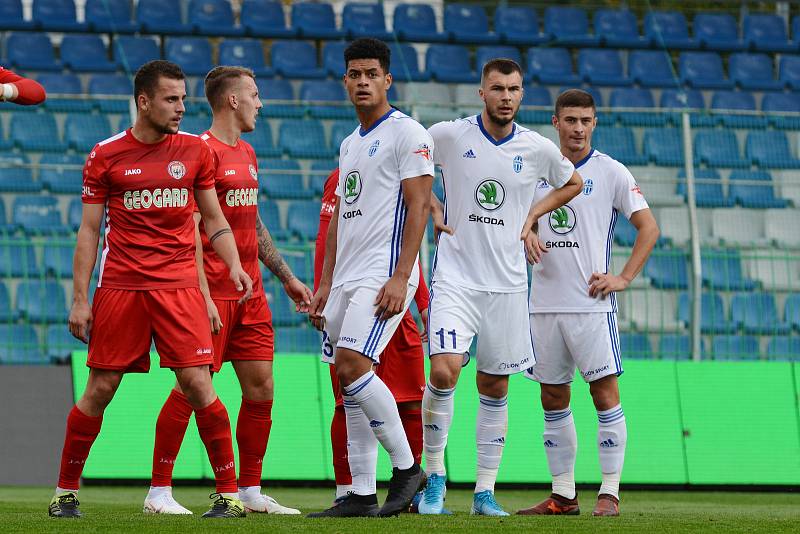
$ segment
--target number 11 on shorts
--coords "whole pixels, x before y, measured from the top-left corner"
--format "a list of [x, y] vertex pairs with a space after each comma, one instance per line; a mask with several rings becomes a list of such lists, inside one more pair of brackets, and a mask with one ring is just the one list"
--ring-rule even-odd
[[456, 333], [455, 329], [445, 332], [444, 328], [440, 328], [436, 333], [439, 337], [440, 343], [440, 348], [445, 349], [445, 334], [451, 336], [452, 340], [452, 348], [455, 349], [456, 347]]

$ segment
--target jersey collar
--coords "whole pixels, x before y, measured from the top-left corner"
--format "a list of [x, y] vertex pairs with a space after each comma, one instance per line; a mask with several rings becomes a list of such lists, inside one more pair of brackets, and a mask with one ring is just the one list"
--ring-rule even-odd
[[359, 136], [364, 137], [372, 131], [390, 116], [396, 110], [394, 107], [390, 107], [390, 110], [376, 121], [369, 129], [365, 130], [360, 125], [359, 131]]
[[594, 152], [594, 151], [593, 147], [588, 154], [582, 159], [573, 166], [576, 170], [587, 162], [592, 156]]
[[496, 140], [488, 133], [484, 127], [482, 119], [481, 114], [477, 114], [477, 122], [480, 130], [489, 141], [496, 146], [501, 145], [510, 140], [515, 135], [516, 131], [516, 124], [512, 122], [512, 130], [510, 134], [500, 140]]

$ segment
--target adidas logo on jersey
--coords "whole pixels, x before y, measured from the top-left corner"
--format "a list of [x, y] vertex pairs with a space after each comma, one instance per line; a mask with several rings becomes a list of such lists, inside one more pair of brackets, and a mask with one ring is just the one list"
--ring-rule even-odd
[[464, 156], [462, 157], [469, 159], [474, 159], [477, 157], [476, 156], [472, 149], [470, 149], [462, 155]]

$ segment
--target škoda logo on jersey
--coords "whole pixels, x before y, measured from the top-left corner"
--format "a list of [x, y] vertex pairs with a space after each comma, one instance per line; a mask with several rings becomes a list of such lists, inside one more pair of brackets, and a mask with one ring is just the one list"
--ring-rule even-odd
[[505, 193], [503, 185], [497, 180], [492, 178], [488, 178], [481, 182], [476, 189], [475, 195], [475, 199], [478, 205], [482, 208], [489, 211], [493, 211], [501, 207], [505, 198]]
[[550, 212], [548, 219], [549, 225], [553, 232], [559, 235], [564, 235], [569, 233], [574, 230], [576, 223], [576, 216], [574, 211], [568, 204]]
[[360, 196], [362, 189], [362, 182], [359, 171], [355, 170], [349, 172], [346, 176], [344, 182], [344, 202], [349, 205], [355, 203]]

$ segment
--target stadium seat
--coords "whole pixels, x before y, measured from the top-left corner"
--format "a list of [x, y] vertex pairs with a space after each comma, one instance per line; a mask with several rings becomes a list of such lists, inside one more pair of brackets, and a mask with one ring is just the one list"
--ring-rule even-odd
[[745, 152], [748, 160], [754, 164], [762, 168], [788, 168], [793, 169], [800, 168], [800, 161], [791, 154], [786, 134], [781, 131], [776, 131], [752, 131], [748, 133], [745, 145]]
[[[129, 107], [129, 103], [133, 91], [132, 82], [127, 76], [118, 74], [100, 74], [92, 76], [89, 80], [88, 92], [92, 97], [99, 110], [103, 113], [124, 113], [128, 111]], [[107, 98], [110, 96], [118, 96], [126, 98]]]
[[211, 36], [224, 36], [233, 37], [245, 35], [245, 28], [235, 24], [232, 7], [228, 0], [190, 0], [188, 8], [189, 22], [196, 34]]
[[184, 116], [180, 125], [180, 131], [186, 132], [191, 134], [200, 135], [211, 127], [211, 117], [203, 116]]
[[34, 281], [23, 281], [18, 285], [16, 295], [16, 309], [28, 320], [35, 323], [44, 323], [63, 322], [67, 317], [66, 300], [65, 291], [59, 282], [52, 280], [38, 280]]
[[114, 59], [119, 67], [126, 72], [133, 73], [145, 63], [152, 60], [161, 59], [161, 56], [157, 42], [149, 37], [118, 36], [114, 41], [113, 50]]
[[67, 227], [76, 232], [80, 225], [82, 217], [82, 211], [83, 207], [81, 198], [74, 198], [68, 203], [67, 214]]
[[63, 278], [72, 278], [73, 274], [73, 265], [74, 245], [69, 242], [63, 242], [59, 241], [50, 244], [44, 248], [43, 253], [42, 266], [45, 276], [51, 276], [58, 279]]
[[[748, 92], [732, 91], [716, 91], [712, 98], [711, 109], [715, 111], [714, 116], [718, 118], [724, 127], [732, 128], [762, 129], [767, 127], [768, 123], [767, 118], [762, 115], [755, 114], [756, 108], [755, 100], [752, 94]], [[718, 112], [716, 110], [753, 112], [750, 114], [739, 114], [723, 113]]]
[[674, 128], [650, 128], [645, 130], [644, 135], [644, 154], [651, 161], [658, 165], [673, 166], [682, 166], [684, 161], [683, 145], [681, 135], [681, 130]]
[[136, 9], [136, 19], [144, 33], [153, 33], [169, 35], [183, 35], [192, 33], [192, 26], [183, 22], [179, 0], [139, 0]]
[[386, 30], [385, 17], [382, 3], [349, 2], [344, 5], [342, 13], [342, 30], [346, 32], [347, 36], [352, 39], [363, 37], [370, 37], [386, 41], [393, 40], [393, 33]]
[[354, 130], [358, 125], [357, 121], [351, 120], [347, 120], [345, 121], [337, 121], [332, 123], [330, 135], [331, 142], [330, 144], [332, 149], [338, 154], [341, 143], [345, 138], [354, 132]]
[[292, 3], [291, 12], [291, 27], [296, 30], [301, 38], [312, 39], [337, 39], [345, 37], [346, 32], [337, 28], [335, 15], [331, 4], [327, 3], [321, 3], [303, 2], [301, 3]]
[[[701, 169], [697, 168], [694, 170], [695, 186], [695, 201], [697, 206], [705, 208], [722, 207], [733, 207], [734, 201], [724, 195], [720, 175], [716, 169]], [[677, 194], [681, 195], [688, 203], [685, 169], [680, 169], [678, 173], [678, 181], [676, 189]]]
[[32, 7], [32, 20], [37, 24], [37, 28], [47, 31], [56, 32], [73, 32], [86, 31], [90, 28], [86, 22], [77, 22], [76, 6], [73, 0], [33, 0]]
[[696, 161], [712, 167], [727, 167], [738, 168], [749, 167], [750, 162], [741, 157], [739, 148], [735, 133], [726, 129], [725, 131], [701, 131], [696, 134], [694, 142]]
[[735, 291], [750, 291], [756, 287], [756, 283], [743, 275], [740, 253], [737, 249], [719, 250], [704, 249], [701, 253], [702, 280], [704, 287], [709, 287], [716, 290]]
[[581, 49], [578, 54], [578, 72], [580, 77], [586, 82], [595, 86], [624, 86], [631, 85], [631, 80], [624, 74], [622, 62], [618, 51], [614, 50], [600, 49]]
[[728, 13], [698, 13], [693, 20], [693, 36], [702, 49], [722, 52], [731, 51], [739, 51], [745, 49], [745, 43], [738, 37], [738, 26], [736, 21], [732, 15]]
[[593, 15], [594, 33], [604, 46], [612, 48], [645, 48], [648, 43], [639, 33], [636, 15], [632, 11], [625, 9], [598, 9]]
[[[794, 130], [800, 129], [800, 95], [793, 93], [765, 93], [761, 102], [761, 107], [762, 111], [768, 114], [767, 118], [772, 126], [779, 129]], [[789, 116], [785, 115], [786, 111], [793, 115]]]
[[132, 21], [132, 16], [131, 3], [127, 0], [87, 0], [85, 6], [85, 19], [93, 33], [112, 33], [117, 34], [134, 33], [139, 31], [139, 24]]
[[712, 211], [712, 236], [726, 246], [736, 246], [746, 248], [754, 246], [766, 246], [765, 229], [763, 214], [758, 211], [739, 208], [730, 208], [728, 209], [716, 209]]
[[641, 86], [646, 87], [677, 87], [680, 83], [674, 71], [669, 55], [663, 51], [649, 50], [634, 50], [628, 53], [628, 71], [630, 79]]
[[64, 127], [65, 135], [65, 141], [69, 147], [81, 153], [88, 153], [99, 142], [112, 136], [110, 125], [106, 115], [98, 114], [70, 114], [66, 119]]
[[304, 120], [288, 119], [281, 122], [279, 133], [278, 147], [290, 157], [309, 158], [329, 158], [333, 156], [333, 152], [327, 148], [322, 124], [315, 120]]
[[800, 248], [800, 232], [797, 232], [796, 223], [798, 219], [798, 212], [795, 210], [769, 210], [765, 212], [765, 235], [766, 239], [780, 247], [789, 248]]
[[645, 36], [650, 42], [652, 46], [661, 49], [694, 49], [698, 48], [699, 44], [695, 39], [690, 38], [687, 24], [684, 14], [674, 11], [648, 11], [644, 19], [644, 24]]
[[0, 322], [6, 323], [17, 320], [18, 315], [11, 305], [8, 289], [4, 281], [0, 280]]
[[307, 252], [294, 250], [295, 251], [288, 251], [283, 254], [284, 259], [291, 270], [300, 281], [308, 285], [313, 285], [313, 277], [314, 273], [313, 264], [313, 256]]
[[[771, 175], [767, 171], [761, 170], [736, 170], [731, 173], [730, 178], [729, 197], [735, 202], [743, 207], [750, 208], [784, 208], [788, 206], [788, 200], [776, 197], [774, 191]], [[763, 185], [748, 183], [737, 183], [740, 182], [754, 182], [763, 182]]]
[[[321, 119], [345, 119], [353, 117], [354, 113], [352, 106], [350, 106], [344, 87], [340, 80], [316, 80], [303, 82], [300, 88], [300, 100], [306, 104], [311, 117]], [[330, 102], [330, 104], [311, 104], [311, 102]]]
[[279, 286], [270, 291], [269, 305], [271, 312], [273, 325], [277, 327], [298, 327], [304, 323], [304, 315], [296, 312], [294, 308], [294, 304], [287, 297]]
[[580, 78], [574, 73], [570, 54], [568, 50], [564, 48], [541, 48], [535, 47], [528, 49], [527, 56], [527, 66], [529, 76], [534, 80], [542, 84], [549, 85], [561, 84], [566, 85], [579, 85], [581, 82]]
[[63, 363], [68, 362], [72, 352], [86, 350], [86, 345], [74, 337], [70, 332], [66, 324], [53, 324], [48, 326], [45, 332], [45, 343], [46, 349], [45, 354], [48, 358], [50, 362]]
[[623, 358], [640, 359], [653, 359], [654, 357], [649, 339], [647, 335], [642, 333], [623, 333], [619, 335], [619, 342]]
[[485, 9], [480, 5], [461, 3], [447, 3], [444, 8], [444, 32], [450, 34], [455, 43], [476, 44], [493, 44], [499, 42], [499, 36], [489, 31], [488, 19]]
[[769, 52], [791, 52], [796, 51], [797, 47], [795, 43], [790, 42], [788, 38], [785, 21], [778, 15], [774, 14], [751, 14], [744, 17], [743, 26], [743, 39], [747, 46], [758, 51]]
[[40, 272], [36, 257], [34, 245], [27, 239], [15, 239], [4, 239], [0, 244], [0, 275], [5, 278], [13, 277], [34, 278], [39, 276]]
[[287, 220], [287, 229], [300, 240], [307, 241], [316, 239], [319, 221], [319, 205], [318, 201], [308, 200], [306, 201], [294, 201], [289, 206]]
[[[783, 254], [770, 245], [770, 248], [751, 250], [743, 259], [744, 267], [748, 277], [757, 282], [764, 291], [778, 291], [782, 292], [795, 290], [800, 287], [800, 270], [797, 263], [790, 260], [790, 256]], [[769, 217], [771, 213], [780, 212], [780, 210], [769, 210], [767, 211], [760, 211], [765, 217]]]
[[[37, 77], [37, 81], [43, 86], [48, 95], [44, 105], [47, 110], [61, 112], [86, 112], [90, 110], [92, 106], [92, 102], [85, 98], [81, 80], [76, 74], [70, 73], [43, 73]], [[57, 95], [68, 95], [70, 96], [64, 97]]]
[[41, 360], [41, 352], [38, 337], [36, 331], [32, 325], [26, 324], [0, 324], [0, 363], [9, 364], [19, 364], [46, 363]]
[[6, 137], [4, 133], [4, 129], [0, 120], [0, 155], [2, 155], [2, 151], [9, 150], [14, 146]]
[[435, 44], [428, 47], [426, 54], [426, 69], [432, 76], [437, 81], [445, 83], [477, 83], [479, 80], [479, 74], [475, 72], [471, 65], [469, 52], [464, 46], [458, 45], [453, 45]]
[[[728, 321], [726, 316], [724, 303], [721, 297], [718, 293], [703, 292], [701, 295], [701, 332], [704, 334], [727, 334], [735, 332], [737, 328], [736, 324]], [[677, 318], [681, 322], [689, 329], [691, 325], [692, 313], [692, 308], [693, 302], [688, 293], [684, 292], [679, 295], [678, 302], [678, 313]]]
[[787, 324], [796, 331], [800, 331], [800, 293], [792, 293], [787, 296], [784, 305], [784, 319]]
[[[341, 80], [346, 68], [343, 60], [345, 48], [348, 46], [348, 43], [343, 41], [331, 41], [323, 44], [322, 53], [322, 62], [324, 70], [335, 79]], [[392, 49], [391, 58], [392, 61], [391, 70], [394, 71], [396, 55], [394, 49]]]
[[208, 39], [200, 37], [171, 37], [166, 39], [165, 52], [165, 59], [178, 64], [187, 75], [205, 76], [213, 67], [211, 46]]
[[267, 120], [261, 119], [257, 122], [255, 129], [251, 132], [243, 133], [242, 139], [250, 144], [253, 148], [258, 158], [268, 158], [279, 157], [281, 153], [279, 149], [275, 147], [272, 136], [271, 128]]
[[685, 108], [702, 110], [706, 107], [702, 93], [698, 90], [694, 89], [667, 89], [661, 92], [660, 107], [668, 109], [681, 109]]
[[533, 8], [525, 6], [500, 6], [495, 9], [494, 18], [494, 29], [504, 43], [519, 46], [530, 46], [543, 43], [550, 38], [541, 32], [537, 13]]
[[6, 42], [6, 55], [11, 68], [26, 71], [61, 71], [62, 67], [61, 62], [55, 59], [53, 46], [48, 35], [44, 33], [29, 33], [15, 32], [8, 35]]
[[241, 5], [240, 20], [248, 36], [263, 38], [291, 38], [297, 36], [297, 30], [293, 28], [287, 28], [285, 15], [282, 3], [274, 0], [244, 0]]
[[[30, 163], [28, 157], [23, 153], [4, 153], [0, 152], [0, 191], [5, 192], [38, 192], [41, 188], [41, 183], [34, 181], [32, 172], [30, 168], [25, 166]], [[0, 231], [5, 232], [10, 230], [5, 223], [5, 217], [0, 222]]]
[[731, 321], [748, 334], [773, 334], [784, 335], [789, 333], [790, 326], [784, 322], [780, 321], [777, 312], [774, 294], [769, 293], [736, 293], [731, 300]]
[[[476, 51], [476, 71], [481, 72], [485, 64], [489, 61], [496, 58], [504, 58], [511, 59], [521, 66], [524, 65], [521, 55], [518, 48], [514, 46], [479, 46]], [[526, 74], [525, 81], [527, 81], [528, 77]]]
[[[421, 71], [418, 64], [417, 52], [412, 45], [405, 43], [391, 43], [389, 46], [391, 53], [391, 69], [394, 81], [401, 82], [409, 82], [407, 81], [421, 82], [428, 81], [431, 75], [425, 71]], [[338, 68], [335, 72], [340, 73], [344, 70], [344, 66], [342, 58], [344, 54], [340, 54], [337, 59]]]
[[[530, 85], [525, 87], [520, 109], [518, 113], [517, 120], [522, 123], [545, 124], [549, 124], [552, 116], [552, 99], [549, 90], [545, 87]], [[536, 110], [526, 109], [525, 106], [540, 106], [549, 108], [544, 110]]]
[[780, 58], [779, 67], [779, 79], [789, 88], [795, 91], [800, 90], [800, 55], [794, 55], [782, 54]]
[[596, 46], [600, 44], [600, 37], [590, 34], [588, 17], [586, 11], [580, 7], [550, 6], [544, 10], [544, 34], [554, 37], [558, 45], [576, 47]]
[[61, 59], [66, 67], [76, 72], [112, 72], [116, 71], [116, 65], [108, 59], [108, 52], [105, 45], [100, 37], [96, 35], [65, 35], [61, 41], [60, 50]]
[[758, 360], [760, 356], [759, 351], [759, 346], [757, 338], [749, 335], [718, 335], [712, 337], [711, 344], [711, 354], [714, 360]]
[[409, 41], [436, 42], [445, 42], [449, 40], [449, 33], [437, 31], [436, 18], [433, 9], [430, 5], [424, 4], [398, 4], [395, 8], [393, 16], [393, 30], [401, 40]]
[[610, 155], [615, 159], [627, 165], [646, 165], [648, 159], [643, 155], [638, 153], [633, 132], [630, 128], [624, 127], [617, 127], [613, 128], [600, 128], [595, 130], [592, 139], [592, 145], [602, 152]]
[[286, 78], [317, 79], [324, 79], [327, 75], [326, 71], [318, 66], [316, 49], [314, 45], [308, 42], [300, 41], [274, 41], [271, 48], [272, 65], [276, 72]]
[[725, 74], [723, 69], [721, 57], [715, 52], [682, 52], [679, 57], [679, 71], [682, 82], [693, 88], [702, 89], [729, 89], [733, 88], [733, 82], [725, 78]]
[[632, 247], [635, 241], [637, 234], [637, 230], [625, 216], [618, 216], [614, 226], [614, 241], [618, 244], [625, 247]]
[[222, 41], [219, 46], [219, 65], [234, 65], [243, 66], [251, 69], [256, 76], [270, 77], [274, 74], [273, 70], [266, 65], [263, 51], [261, 41], [252, 39], [228, 39]]
[[[641, 108], [654, 109], [655, 105], [651, 91], [644, 88], [616, 88], [611, 92], [609, 104], [611, 108]], [[615, 113], [623, 125], [630, 126], [641, 126], [645, 127], [654, 126], [664, 126], [667, 122], [667, 115], [653, 111], [654, 112], [638, 111], [615, 111]]]
[[52, 114], [30, 113], [13, 113], [11, 119], [10, 137], [15, 146], [24, 151], [30, 150], [47, 152], [51, 151], [58, 152], [66, 150], [66, 144], [60, 141], [55, 118]]
[[653, 286], [662, 289], [687, 289], [689, 278], [686, 252], [681, 250], [661, 251], [656, 250], [652, 253], [644, 268], [644, 275], [649, 278]]
[[735, 53], [730, 55], [728, 64], [730, 77], [741, 89], [750, 90], [778, 91], [782, 90], [784, 83], [775, 79], [774, 68], [772, 60], [768, 55], [761, 53]]
[[[659, 339], [658, 352], [659, 358], [663, 360], [688, 360], [692, 359], [692, 353], [691, 340], [688, 335], [682, 334], [662, 334]], [[704, 340], [701, 339], [701, 355], [705, 355]]]
[[256, 83], [259, 90], [259, 95], [263, 105], [261, 113], [268, 117], [285, 118], [298, 118], [305, 115], [305, 107], [296, 105], [286, 102], [295, 100], [294, 90], [288, 79], [257, 79]]
[[57, 199], [51, 196], [25, 195], [20, 195], [15, 198], [12, 211], [13, 215], [12, 223], [21, 227], [26, 234], [53, 234], [64, 233], [66, 229], [63, 225]]
[[269, 231], [274, 240], [283, 240], [288, 239], [289, 233], [281, 223], [278, 205], [275, 201], [269, 200], [259, 200], [258, 210], [260, 218]]
[[338, 166], [338, 160], [328, 161], [323, 161], [317, 160], [312, 162], [308, 176], [309, 184], [309, 188], [315, 197], [321, 197], [324, 190], [324, 186], [330, 173]]
[[2, 28], [7, 31], [26, 30], [35, 30], [36, 24], [33, 20], [24, 20], [24, 14], [21, 0], [6, 0], [0, 3], [0, 19]]
[[82, 186], [84, 158], [80, 155], [56, 154], [44, 154], [40, 160], [39, 180], [45, 188], [52, 193], [63, 194], [80, 195]]
[[263, 160], [264, 168], [261, 168], [265, 175], [261, 181], [261, 189], [265, 194], [267, 199], [273, 200], [284, 199], [308, 199], [313, 198], [313, 192], [304, 188], [303, 183], [303, 176], [298, 162], [294, 160], [274, 159]]
[[283, 327], [277, 329], [275, 335], [278, 345], [286, 348], [280, 350], [287, 352], [309, 354], [316, 354], [320, 352], [321, 342], [321, 336], [320, 332], [312, 328], [305, 326], [300, 326], [296, 327]]
[[770, 340], [767, 349], [767, 357], [769, 360], [784, 361], [800, 361], [800, 337], [792, 336], [773, 336]]

